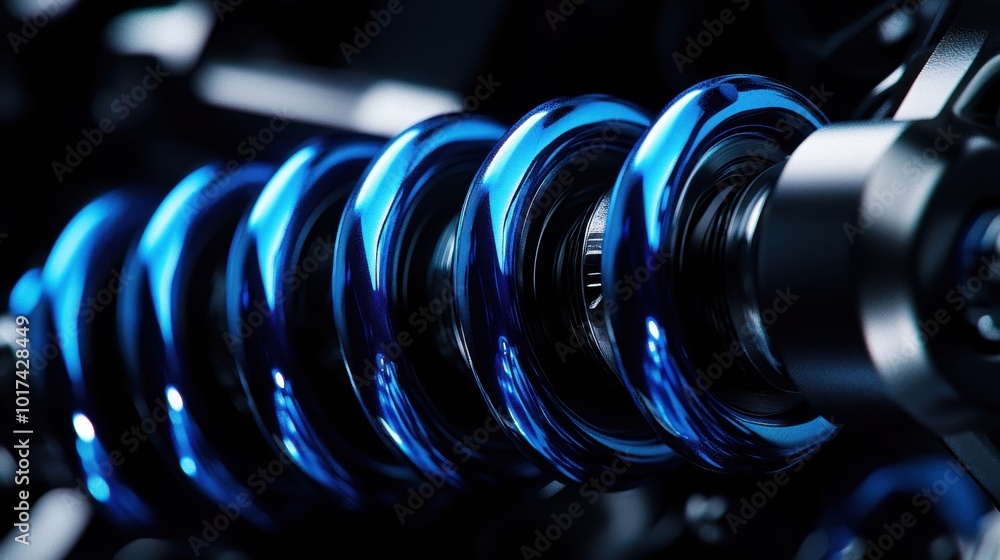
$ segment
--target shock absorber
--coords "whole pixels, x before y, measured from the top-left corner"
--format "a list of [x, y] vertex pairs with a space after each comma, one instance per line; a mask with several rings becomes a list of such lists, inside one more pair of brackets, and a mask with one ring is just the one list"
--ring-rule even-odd
[[[226, 501], [254, 482], [239, 477], [276, 452], [288, 457], [300, 472], [248, 508], [247, 518], [262, 527], [295, 517], [318, 484], [349, 509], [390, 500], [422, 476], [461, 490], [503, 483], [535, 484], [553, 477], [570, 483], [627, 464], [617, 488], [636, 486], [669, 467], [678, 454], [709, 468], [739, 472], [768, 471], [831, 434], [829, 422], [810, 412], [791, 386], [772, 387], [780, 375], [764, 333], [728, 304], [746, 298], [753, 287], [727, 267], [742, 266], [755, 241], [752, 216], [774, 181], [769, 171], [825, 120], [807, 100], [779, 83], [755, 76], [730, 76], [700, 84], [676, 99], [656, 122], [636, 106], [601, 94], [556, 100], [537, 107], [509, 130], [482, 116], [442, 116], [419, 123], [386, 143], [353, 136], [328, 136], [306, 143], [278, 168], [254, 163], [233, 170], [210, 165], [191, 173], [158, 204], [132, 192], [114, 191], [87, 205], [65, 229], [42, 270], [27, 273], [14, 290], [11, 309], [30, 316], [36, 332], [51, 333], [60, 346], [41, 372], [52, 398], [53, 423], [93, 497], [108, 505], [116, 520], [149, 523], [157, 512], [169, 511], [175, 478], [211, 502]], [[144, 418], [163, 419], [143, 457], [107, 474], [98, 469], [127, 438], [116, 438]], [[741, 349], [719, 387], [702, 387], [693, 376], [718, 346]], [[112, 284], [120, 292], [111, 312], [79, 313], [90, 294]], [[624, 341], [642, 341], [640, 367], [623, 360]], [[654, 180], [665, 200], [634, 200]], [[480, 428], [505, 433], [480, 444], [468, 436]], [[652, 379], [674, 398], [643, 394]], [[690, 356], [674, 355], [674, 342], [691, 348]], [[712, 279], [699, 290], [695, 278]], [[787, 138], [782, 124], [795, 123]]]
[[[420, 122], [386, 142], [347, 134], [315, 138], [280, 164], [202, 167], [186, 177], [161, 202], [133, 191], [113, 191], [88, 204], [67, 226], [42, 269], [26, 272], [11, 294], [11, 312], [29, 317], [34, 339], [54, 342], [31, 350], [47, 397], [48, 428], [83, 484], [117, 524], [156, 525], [196, 502], [208, 507], [263, 484], [273, 489], [246, 507], [246, 519], [263, 528], [293, 524], [332, 499], [349, 510], [389, 503], [424, 478], [456, 489], [582, 481], [601, 471], [620, 472], [615, 489], [638, 486], [683, 458], [707, 469], [733, 473], [773, 472], [787, 467], [836, 434], [835, 420], [883, 422], [881, 434], [920, 426], [943, 439], [996, 501], [992, 381], [972, 372], [992, 367], [996, 352], [991, 298], [996, 232], [995, 197], [987, 182], [1000, 138], [980, 114], [994, 102], [994, 47], [982, 22], [996, 22], [996, 8], [970, 4], [930, 58], [890, 121], [830, 125], [809, 99], [774, 80], [745, 74], [703, 81], [676, 97], [655, 119], [634, 105], [602, 94], [558, 99], [534, 108], [510, 129], [482, 116], [446, 115]], [[275, 479], [254, 470], [278, 454], [295, 468]], [[957, 281], [964, 306], [949, 311], [936, 295]], [[964, 70], [934, 74], [945, 53]]]

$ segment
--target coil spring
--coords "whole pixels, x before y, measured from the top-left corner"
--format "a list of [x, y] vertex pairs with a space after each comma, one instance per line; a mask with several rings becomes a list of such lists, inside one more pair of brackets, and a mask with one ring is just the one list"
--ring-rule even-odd
[[[421, 122], [389, 141], [335, 134], [307, 142], [281, 165], [204, 166], [183, 179], [162, 202], [137, 191], [113, 190], [84, 207], [62, 232], [43, 268], [27, 272], [11, 292], [11, 311], [31, 317], [36, 365], [49, 408], [47, 431], [61, 441], [90, 493], [122, 525], [156, 525], [178, 508], [178, 493], [225, 502], [268, 477], [245, 477], [281, 454], [297, 473], [277, 479], [243, 514], [261, 528], [294, 518], [308, 504], [334, 499], [349, 510], [393, 502], [411, 485], [428, 478], [459, 490], [503, 484], [537, 485], [551, 480], [580, 481], [609, 468], [619, 472], [615, 488], [633, 487], [670, 468], [679, 455], [709, 469], [731, 472], [777, 471], [833, 434], [832, 424], [811, 411], [787, 380], [769, 346], [752, 280], [753, 228], [784, 158], [825, 119], [809, 101], [786, 86], [757, 76], [728, 76], [699, 84], [679, 96], [655, 119], [631, 104], [601, 94], [555, 100], [534, 109], [509, 130], [484, 116], [446, 115]], [[36, 346], [39, 340], [56, 342], [54, 352]]]

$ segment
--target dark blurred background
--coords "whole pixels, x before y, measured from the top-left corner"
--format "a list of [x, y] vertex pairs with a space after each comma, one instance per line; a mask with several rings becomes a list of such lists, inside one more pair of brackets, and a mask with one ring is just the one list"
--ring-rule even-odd
[[[82, 205], [100, 193], [120, 186], [165, 191], [197, 166], [212, 161], [282, 160], [304, 139], [329, 129], [390, 136], [424, 117], [447, 111], [474, 111], [511, 124], [539, 104], [555, 97], [608, 92], [657, 113], [678, 93], [704, 79], [728, 73], [759, 73], [784, 81], [813, 99], [833, 121], [875, 116], [872, 93], [904, 63], [921, 58], [947, 22], [950, 4], [939, 0], [893, 2], [758, 0], [616, 2], [611, 0], [327, 2], [312, 0], [184, 0], [178, 3], [63, 0], [1, 0], [0, 25], [8, 43], [0, 47], [0, 124], [7, 178], [0, 219], [0, 293], [7, 294], [21, 272], [42, 264], [60, 229]], [[683, 466], [643, 488], [601, 497], [571, 529], [538, 554], [547, 557], [593, 558], [714, 557], [816, 558], [865, 553], [865, 534], [875, 538], [910, 505], [910, 495], [940, 475], [945, 459], [933, 441], [900, 442], [896, 449], [870, 447], [849, 427], [789, 479], [795, 490], [782, 492], [736, 529], [728, 517], [772, 479], [727, 476]], [[548, 488], [542, 494], [503, 490], [476, 496], [441, 496], [402, 527], [391, 509], [355, 517], [333, 513], [286, 535], [260, 535], [246, 528], [228, 532], [201, 557], [230, 559], [309, 556], [430, 554], [461, 558], [531, 558], [538, 536], [572, 501], [577, 490]], [[985, 505], [972, 496], [959, 517], [948, 509], [922, 520], [918, 536], [898, 541], [883, 557], [948, 559], [958, 557], [986, 533], [978, 521]], [[86, 523], [73, 557], [172, 558], [191, 554], [185, 535], [126, 533], [95, 517]], [[290, 120], [286, 129], [263, 134], [277, 116]], [[860, 487], [871, 503], [846, 507]], [[25, 553], [7, 540], [0, 554]]]
[[[657, 113], [674, 95], [701, 80], [726, 73], [759, 73], [782, 80], [804, 92], [823, 87], [834, 93], [822, 108], [833, 119], [850, 118], [863, 98], [925, 40], [935, 14], [943, 12], [939, 0], [892, 3], [759, 0], [616, 2], [609, 0], [551, 0], [547, 2], [403, 0], [387, 25], [370, 25], [378, 36], [357, 36], [389, 2], [198, 0], [174, 3], [55, 0], [5, 0], [0, 16], [7, 43], [0, 51], [0, 123], [9, 178], [7, 201], [0, 209], [5, 234], [0, 285], [8, 289], [21, 270], [40, 262], [41, 254], [74, 211], [100, 191], [126, 184], [166, 189], [196, 166], [212, 159], [245, 159], [238, 146], [285, 106], [298, 124], [277, 136], [260, 157], [279, 161], [298, 141], [326, 127], [389, 134], [422, 115], [465, 106], [511, 124], [535, 105], [555, 97], [597, 92], [612, 93]], [[74, 149], [106, 117], [116, 126], [77, 166], [58, 174], [52, 164], [68, 162], [67, 146]], [[140, 101], [129, 98], [151, 66], [169, 74]], [[494, 82], [485, 99], [475, 97], [480, 78]]]

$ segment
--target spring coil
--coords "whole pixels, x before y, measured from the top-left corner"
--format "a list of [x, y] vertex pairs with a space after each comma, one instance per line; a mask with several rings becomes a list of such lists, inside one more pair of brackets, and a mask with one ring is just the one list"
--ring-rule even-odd
[[[783, 379], [780, 363], [772, 357], [746, 267], [754, 247], [753, 226], [783, 161], [825, 119], [810, 102], [784, 85], [757, 76], [728, 76], [699, 84], [678, 96], [655, 120], [640, 108], [602, 94], [555, 100], [533, 110], [510, 129], [482, 116], [447, 115], [420, 122], [389, 141], [340, 134], [315, 138], [281, 164], [207, 165], [186, 176], [162, 201], [135, 191], [115, 190], [86, 205], [66, 227], [42, 268], [27, 272], [11, 292], [11, 312], [30, 316], [33, 340], [56, 341], [57, 351], [32, 350], [47, 403], [47, 433], [64, 444], [69, 462], [113, 521], [122, 525], [155, 526], [192, 502], [223, 503], [258, 485], [273, 485], [242, 512], [259, 528], [301, 518], [312, 504], [334, 500], [350, 510], [390, 503], [419, 481], [434, 480], [460, 491], [507, 484], [525, 486], [585, 480], [594, 473], [627, 465], [615, 488], [633, 487], [670, 468], [680, 456], [707, 468], [730, 472], [778, 471], [832, 435], [831, 424], [813, 412]], [[294, 474], [273, 478], [261, 471], [277, 454], [294, 466]], [[719, 349], [738, 349], [721, 362]]]

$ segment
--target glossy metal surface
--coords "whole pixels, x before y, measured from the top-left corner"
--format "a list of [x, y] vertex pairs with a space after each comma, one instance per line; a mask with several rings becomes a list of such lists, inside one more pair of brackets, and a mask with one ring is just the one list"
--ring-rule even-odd
[[[170, 480], [168, 471], [150, 458], [151, 448], [142, 448], [129, 428], [140, 424], [141, 417], [128, 403], [128, 386], [120, 375], [121, 367], [114, 336], [115, 313], [119, 293], [132, 279], [120, 269], [126, 252], [152, 212], [153, 200], [142, 195], [113, 191], [91, 202], [74, 217], [57, 240], [41, 272], [24, 275], [11, 297], [12, 308], [32, 318], [33, 339], [39, 342], [34, 353], [31, 386], [48, 389], [46, 404], [57, 413], [46, 422], [78, 468], [79, 481], [113, 521], [129, 528], [163, 521], [162, 514], [170, 512], [169, 493], [159, 486]], [[124, 400], [125, 406], [108, 406]]]
[[[823, 116], [804, 98], [782, 85], [756, 76], [731, 76], [704, 82], [681, 94], [666, 108], [632, 152], [613, 191], [603, 254], [604, 300], [616, 310], [609, 317], [623, 377], [660, 435], [681, 455], [707, 468], [739, 472], [783, 469], [811, 447], [835, 434], [832, 423], [814, 413], [761, 415], [748, 413], [744, 408], [715, 394], [712, 381], [699, 379], [706, 364], [692, 362], [688, 347], [696, 342], [680, 317], [686, 303], [677, 286], [688, 233], [686, 220], [703, 198], [726, 185], [692, 179], [707, 160], [718, 157], [723, 141], [742, 135], [761, 136], [777, 145], [782, 141], [804, 136], [823, 125]], [[731, 367], [739, 355], [728, 343], [716, 349], [714, 368], [725, 370]], [[739, 170], [728, 179], [737, 179], [740, 187], [750, 182]], [[621, 284], [622, 279], [635, 279], [636, 287]], [[759, 332], [754, 338], [766, 344], [767, 337]], [[752, 269], [734, 274], [756, 274]], [[736, 328], [755, 328], [753, 323]]]
[[504, 136], [477, 174], [461, 217], [456, 247], [455, 282], [464, 341], [481, 388], [498, 420], [520, 447], [563, 478], [577, 482], [605, 470], [632, 464], [619, 479], [627, 486], [665, 468], [674, 458], [630, 405], [601, 417], [579, 403], [570, 405], [574, 393], [591, 394], [600, 387], [604, 407], [625, 399], [624, 390], [602, 364], [591, 362], [574, 372], [559, 362], [557, 344], [568, 337], [563, 325], [543, 322], [539, 310], [560, 303], [552, 298], [540, 297], [552, 260], [542, 258], [538, 237], [553, 234], [537, 228], [544, 217], [553, 217], [559, 205], [574, 196], [595, 196], [609, 188], [618, 170], [602, 173], [604, 182], [591, 183], [572, 174], [588, 146], [603, 146], [602, 157], [622, 158], [650, 121], [644, 111], [606, 96], [587, 96], [548, 102], [529, 113]]
[[257, 470], [277, 459], [250, 415], [232, 355], [224, 345], [225, 315], [223, 292], [225, 258], [240, 218], [275, 170], [271, 165], [253, 163], [228, 172], [215, 164], [200, 168], [181, 181], [157, 208], [124, 269], [136, 279], [124, 289], [121, 309], [121, 338], [134, 383], [144, 397], [140, 400], [143, 416], [151, 416], [165, 402], [170, 422], [158, 433], [169, 432], [169, 438], [158, 446], [166, 461], [174, 465], [215, 503], [250, 502], [240, 513], [260, 527], [293, 521], [311, 495], [300, 477], [290, 474], [269, 480]]
[[[501, 479], [526, 478], [532, 471], [501, 433], [481, 443], [467, 441], [476, 429], [495, 426], [460, 353], [448, 354], [449, 349], [459, 347], [454, 322], [455, 291], [450, 278], [450, 249], [454, 244], [454, 226], [473, 175], [504, 132], [504, 127], [484, 118], [448, 115], [423, 121], [389, 141], [364, 174], [345, 209], [333, 265], [333, 312], [343, 344], [352, 384], [372, 426], [392, 449], [424, 476], [447, 480], [449, 485], [460, 488]], [[443, 246], [447, 257], [444, 271], [435, 270], [434, 250]]]
[[240, 359], [240, 379], [248, 393], [254, 415], [270, 442], [350, 510], [385, 501], [413, 478], [408, 469], [402, 468], [376, 439], [377, 433], [365, 428], [365, 419], [357, 403], [343, 364], [341, 345], [330, 312], [330, 283], [336, 232], [346, 201], [362, 172], [383, 144], [375, 139], [331, 136], [312, 140], [292, 154], [268, 182], [238, 230], [230, 251], [226, 283], [228, 329], [224, 336], [227, 346]]

